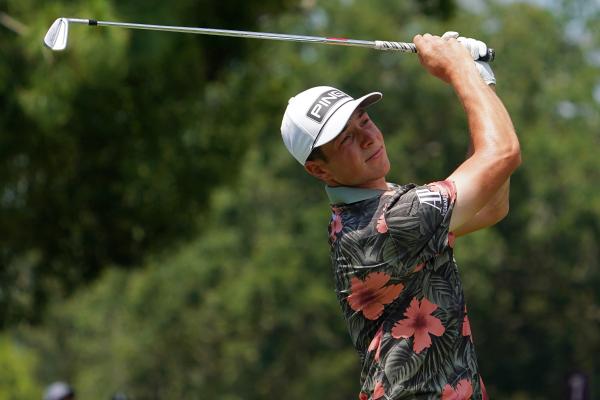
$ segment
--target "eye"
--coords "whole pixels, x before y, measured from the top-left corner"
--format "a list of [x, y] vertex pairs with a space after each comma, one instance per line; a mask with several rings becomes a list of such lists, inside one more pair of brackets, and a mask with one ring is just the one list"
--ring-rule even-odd
[[352, 135], [350, 134], [346, 134], [346, 135], [343, 139], [341, 143], [341, 145], [345, 145], [343, 144], [350, 142], [348, 141], [352, 139]]
[[363, 111], [360, 115], [360, 126], [362, 127], [366, 125], [370, 120], [370, 119], [366, 113], [366, 112]]

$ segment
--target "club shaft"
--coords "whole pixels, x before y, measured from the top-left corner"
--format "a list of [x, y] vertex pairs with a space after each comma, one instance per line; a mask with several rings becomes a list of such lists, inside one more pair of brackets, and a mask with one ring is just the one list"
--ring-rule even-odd
[[[65, 32], [64, 43], [56, 41], [56, 37], [60, 38], [61, 26], [60, 21], [68, 21], [68, 23], [75, 23], [96, 26], [111, 26], [132, 29], [160, 31], [189, 33], [218, 36], [236, 37], [262, 39], [285, 41], [303, 42], [347, 46], [352, 46], [409, 53], [417, 53], [416, 46], [412, 43], [379, 40], [371, 41], [334, 37], [322, 37], [246, 31], [191, 27], [158, 25], [121, 22], [101, 21], [90, 19], [67, 18], [59, 18], [53, 25], [47, 34], [45, 40], [48, 40], [47, 46], [55, 50], [63, 50], [66, 46], [66, 34]], [[495, 56], [495, 50], [488, 48], [487, 54], [477, 60], [490, 62], [494, 60]], [[63, 46], [56, 46], [56, 43], [61, 43]], [[68, 24], [63, 31], [67, 32]]]
[[[89, 25], [121, 27], [131, 29], [190, 33], [208, 35], [262, 39], [286, 41], [304, 42], [348, 46], [355, 46], [369, 48], [377, 48], [375, 41], [360, 40], [343, 38], [321, 37], [285, 34], [232, 30], [189, 27], [131, 23], [89, 20], [85, 19], [67, 18], [70, 23], [77, 23]], [[402, 51], [415, 52], [413, 43], [407, 43], [407, 49], [394, 49]]]

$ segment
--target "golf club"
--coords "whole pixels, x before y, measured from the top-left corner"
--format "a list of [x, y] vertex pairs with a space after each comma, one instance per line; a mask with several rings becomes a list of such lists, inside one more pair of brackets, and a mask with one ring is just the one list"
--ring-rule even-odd
[[[133, 29], [189, 33], [222, 36], [301, 42], [320, 43], [333, 45], [354, 46], [370, 48], [380, 50], [390, 50], [411, 53], [416, 53], [416, 48], [413, 43], [386, 41], [371, 41], [332, 37], [320, 37], [284, 34], [230, 30], [203, 28], [126, 23], [103, 21], [99, 21], [92, 19], [64, 18], [58, 18], [49, 29], [44, 38], [44, 44], [53, 51], [64, 50], [67, 45], [69, 24], [73, 23], [94, 26], [112, 26]], [[483, 57], [478, 60], [490, 62], [496, 57], [493, 49], [488, 48], [488, 53]]]

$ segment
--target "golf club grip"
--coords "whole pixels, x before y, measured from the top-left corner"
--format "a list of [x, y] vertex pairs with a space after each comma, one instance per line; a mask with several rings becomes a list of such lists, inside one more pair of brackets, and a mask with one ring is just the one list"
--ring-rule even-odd
[[[375, 48], [379, 50], [386, 50], [417, 53], [416, 46], [412, 43], [401, 42], [383, 41], [375, 41]], [[495, 50], [489, 47], [485, 56], [479, 58], [477, 61], [492, 62], [495, 58]]]

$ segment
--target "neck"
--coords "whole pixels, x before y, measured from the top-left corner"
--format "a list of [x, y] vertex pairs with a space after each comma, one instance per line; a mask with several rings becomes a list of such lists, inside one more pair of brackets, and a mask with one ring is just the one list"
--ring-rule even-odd
[[[384, 177], [378, 179], [370, 181], [364, 182], [360, 184], [349, 186], [350, 187], [361, 188], [365, 189], [388, 190], [389, 188], [387, 183]], [[327, 183], [330, 187], [348, 186], [338, 182]]]

